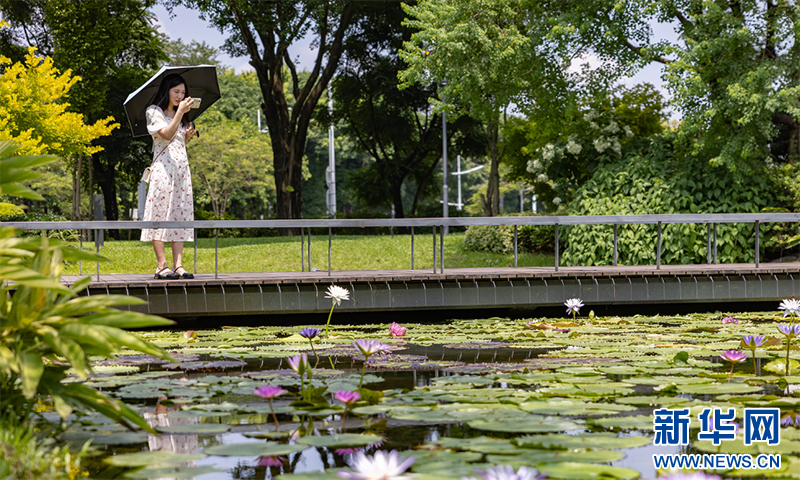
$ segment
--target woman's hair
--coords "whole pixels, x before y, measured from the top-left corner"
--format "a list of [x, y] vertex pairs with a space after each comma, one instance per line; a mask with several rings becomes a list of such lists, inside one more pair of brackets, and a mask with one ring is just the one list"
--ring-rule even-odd
[[[156, 105], [166, 112], [167, 108], [169, 105], [169, 93], [171, 89], [182, 84], [187, 88], [186, 96], [189, 96], [188, 87], [182, 76], [175, 74], [169, 74], [162, 81], [155, 99], [155, 105]], [[181, 124], [186, 128], [188, 128], [190, 122], [188, 114], [184, 114], [181, 120]]]

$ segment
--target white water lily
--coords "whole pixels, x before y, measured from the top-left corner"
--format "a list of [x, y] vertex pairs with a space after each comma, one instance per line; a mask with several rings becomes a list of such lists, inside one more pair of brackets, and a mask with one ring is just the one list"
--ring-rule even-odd
[[792, 298], [793, 299], [784, 299], [779, 305], [778, 309], [784, 311], [784, 317], [792, 315], [796, 315], [800, 314], [800, 300]]
[[333, 300], [338, 307], [340, 305], [342, 300], [349, 300], [349, 290], [345, 288], [334, 285], [330, 285], [326, 292], [325, 298], [329, 298]]
[[577, 298], [572, 298], [567, 300], [564, 304], [567, 308], [566, 313], [569, 314], [569, 313], [578, 314], [580, 309], [584, 304], [581, 299]]
[[400, 475], [411, 466], [415, 460], [414, 456], [408, 458], [401, 462], [398, 452], [395, 449], [388, 453], [381, 451], [375, 452], [374, 456], [369, 456], [361, 452], [356, 453], [349, 464], [355, 471], [351, 472], [340, 471], [336, 474], [341, 478], [360, 480], [409, 480], [413, 477]]

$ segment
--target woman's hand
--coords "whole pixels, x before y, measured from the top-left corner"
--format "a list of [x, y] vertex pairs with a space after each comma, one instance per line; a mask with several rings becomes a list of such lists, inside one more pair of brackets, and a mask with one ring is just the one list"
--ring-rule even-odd
[[193, 125], [191, 125], [187, 128], [186, 135], [186, 142], [187, 142], [196, 136], [197, 131]]
[[193, 106], [194, 100], [192, 97], [186, 97], [185, 99], [180, 102], [177, 109], [177, 113], [182, 115], [188, 112], [191, 108]]

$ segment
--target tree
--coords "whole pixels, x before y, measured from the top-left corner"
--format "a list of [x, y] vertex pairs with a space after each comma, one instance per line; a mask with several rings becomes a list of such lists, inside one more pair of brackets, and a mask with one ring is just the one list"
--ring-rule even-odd
[[[301, 192], [303, 157], [309, 125], [318, 102], [337, 68], [342, 52], [345, 35], [349, 28], [355, 7], [355, 2], [336, 2], [329, 0], [293, 0], [281, 2], [218, 0], [170, 0], [169, 5], [184, 3], [201, 11], [201, 15], [222, 31], [230, 32], [230, 36], [223, 48], [233, 56], [247, 54], [258, 77], [264, 103], [262, 105], [272, 144], [275, 183], [277, 192], [277, 218], [299, 218], [301, 214]], [[306, 80], [302, 83], [298, 77], [298, 70], [288, 49], [296, 40], [313, 35], [317, 56]], [[291, 75], [291, 87], [288, 92], [284, 82], [285, 75]], [[289, 103], [289, 91], [294, 96], [294, 104]]]
[[207, 114], [197, 127], [203, 129], [203, 136], [189, 143], [187, 150], [192, 160], [193, 184], [199, 194], [207, 196], [217, 218], [223, 218], [231, 196], [237, 193], [267, 190], [269, 196], [274, 198], [274, 185], [271, 181], [270, 148], [268, 140], [252, 126], [238, 121], [225, 120], [220, 114]]
[[401, 84], [405, 88], [417, 83], [440, 85], [439, 99], [431, 99], [437, 110], [456, 116], [467, 114], [485, 123], [491, 164], [487, 193], [488, 199], [483, 202], [485, 215], [497, 215], [499, 211], [499, 166], [504, 153], [499, 129], [505, 114], [511, 104], [534, 104], [538, 108], [546, 108], [553, 95], [561, 91], [565, 79], [557, 59], [560, 52], [558, 45], [547, 42], [547, 26], [546, 17], [534, 14], [519, 2], [510, 0], [479, 0], [468, 2], [453, 0], [422, 0], [417, 4], [404, 7], [409, 17], [404, 25], [416, 31], [400, 52], [401, 57], [409, 67], [400, 73]]
[[167, 41], [164, 49], [169, 60], [168, 64], [172, 66], [212, 65], [219, 65], [217, 49], [209, 45], [204, 41], [200, 42], [193, 40], [188, 44], [184, 44], [182, 40], [180, 39]]
[[[710, 161], [712, 165], [724, 165], [742, 175], [760, 171], [768, 161], [792, 162], [800, 158], [800, 42], [798, 24], [800, 9], [794, 2], [770, 1], [758, 2], [718, 1], [713, 2], [660, 0], [652, 2], [619, 2], [607, 0], [573, 2], [555, 1], [536, 2], [536, 8], [544, 8], [551, 12], [552, 32], [562, 43], [587, 44], [604, 60], [604, 68], [609, 74], [631, 73], [645, 63], [658, 62], [664, 65], [664, 77], [683, 118], [676, 139], [678, 151]], [[675, 24], [678, 42], [651, 41], [651, 20]]]

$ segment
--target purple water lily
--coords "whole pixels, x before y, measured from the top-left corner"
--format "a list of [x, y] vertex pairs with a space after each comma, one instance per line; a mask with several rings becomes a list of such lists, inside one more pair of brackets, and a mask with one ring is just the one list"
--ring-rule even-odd
[[363, 383], [363, 379], [368, 361], [370, 356], [377, 353], [390, 353], [390, 347], [388, 345], [376, 340], [359, 339], [354, 341], [353, 344], [365, 357], [364, 363], [362, 368], [361, 379], [358, 387], [361, 388]]
[[753, 361], [754, 374], [757, 374], [756, 365], [756, 349], [766, 343], [766, 336], [762, 335], [757, 336], [753, 335], [743, 335], [742, 340], [743, 345], [750, 350], [751, 350]]
[[361, 394], [355, 391], [335, 391], [334, 397], [338, 400], [348, 405], [357, 401], [361, 398]]
[[786, 350], [786, 356], [785, 375], [788, 376], [790, 367], [789, 359], [791, 340], [799, 334], [800, 334], [800, 324], [796, 325], [788, 324], [790, 325], [782, 324], [777, 326], [781, 333], [786, 336], [787, 349]]
[[288, 462], [287, 458], [279, 456], [265, 456], [259, 458], [259, 466], [272, 467], [282, 467], [284, 462]]
[[307, 354], [304, 353], [290, 357], [287, 360], [291, 369], [298, 373], [300, 377], [301, 385], [301, 391], [304, 387], [303, 375], [307, 373], [309, 381], [312, 379], [312, 371], [308, 359]]
[[300, 331], [299, 335], [307, 339], [308, 339], [310, 346], [315, 357], [315, 364], [314, 369], [318, 366], [319, 361], [319, 357], [316, 353], [314, 346], [313, 339], [317, 337], [321, 333], [321, 329], [308, 327]]

